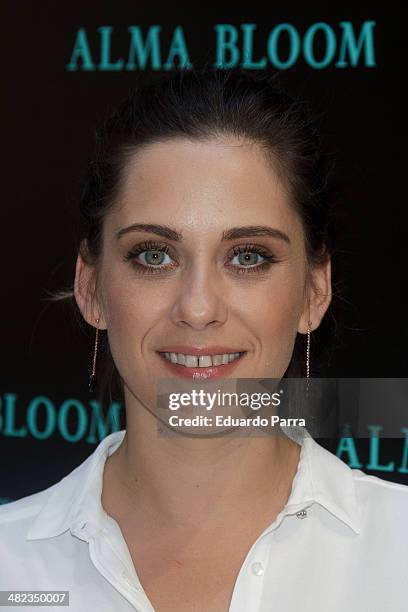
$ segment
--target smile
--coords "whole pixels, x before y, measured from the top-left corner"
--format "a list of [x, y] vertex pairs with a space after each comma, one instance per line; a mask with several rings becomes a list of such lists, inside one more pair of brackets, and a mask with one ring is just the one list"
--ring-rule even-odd
[[158, 352], [165, 359], [171, 363], [177, 364], [189, 368], [204, 368], [223, 365], [226, 365], [240, 358], [246, 351], [240, 352], [228, 353], [212, 355], [204, 355], [196, 356], [182, 353], [166, 352]]

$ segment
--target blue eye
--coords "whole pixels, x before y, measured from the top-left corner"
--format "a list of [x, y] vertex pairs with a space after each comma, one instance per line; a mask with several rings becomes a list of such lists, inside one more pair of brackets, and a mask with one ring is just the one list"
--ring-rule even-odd
[[[177, 266], [177, 259], [170, 256], [171, 248], [167, 245], [147, 241], [136, 246], [123, 257], [124, 261], [130, 261], [134, 267], [139, 273], [154, 274], [159, 274], [174, 270]], [[247, 244], [234, 247], [228, 259], [227, 267], [235, 274], [251, 274], [264, 272], [268, 270], [272, 264], [278, 262], [274, 255], [263, 247], [256, 245]]]
[[232, 264], [237, 257], [238, 259], [238, 264], [247, 267], [255, 265], [262, 263], [258, 259], [258, 257], [263, 257], [259, 253], [255, 252], [246, 251], [236, 254], [232, 260]]
[[[142, 262], [144, 254], [144, 263], [148, 265], [153, 265], [153, 266], [171, 263], [171, 259], [168, 254], [161, 250], [155, 249], [150, 249], [139, 252], [139, 256], [142, 256]], [[168, 261], [164, 260], [167, 256]]]
[[[229, 268], [236, 274], [255, 274], [265, 272], [269, 270], [272, 264], [276, 263], [279, 261], [276, 257], [263, 247], [251, 244], [247, 244], [242, 246], [240, 245], [233, 248], [234, 257], [232, 259]], [[238, 260], [237, 265], [233, 264], [236, 257]]]

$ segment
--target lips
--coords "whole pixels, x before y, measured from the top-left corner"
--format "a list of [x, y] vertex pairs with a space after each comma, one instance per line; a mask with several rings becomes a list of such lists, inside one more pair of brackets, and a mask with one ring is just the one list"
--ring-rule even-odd
[[[161, 361], [169, 371], [182, 378], [202, 380], [212, 378], [222, 378], [228, 376], [237, 366], [242, 360], [247, 351], [240, 351], [224, 347], [217, 346], [201, 348], [196, 347], [179, 346], [163, 347], [175, 350], [169, 351], [166, 350], [156, 351]], [[210, 355], [231, 354], [237, 353], [240, 355], [227, 363], [223, 363], [219, 365], [203, 366], [195, 366], [191, 367], [170, 361], [163, 353], [171, 353], [182, 354], [199, 357], [203, 358]]]

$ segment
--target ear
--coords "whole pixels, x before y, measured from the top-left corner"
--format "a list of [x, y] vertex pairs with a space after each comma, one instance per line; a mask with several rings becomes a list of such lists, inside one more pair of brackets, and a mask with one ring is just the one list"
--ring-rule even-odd
[[299, 322], [298, 329], [298, 333], [307, 333], [308, 325], [310, 321], [310, 330], [312, 331], [318, 328], [330, 304], [332, 297], [331, 274], [331, 261], [329, 257], [325, 263], [314, 267], [309, 274], [309, 280], [307, 289], [304, 309]]
[[[85, 320], [91, 325], [100, 329], [106, 329], [106, 323], [103, 311], [97, 297], [96, 286], [96, 276], [95, 267], [85, 262], [79, 250], [77, 258], [76, 265], [74, 287], [74, 295], [79, 308]], [[99, 323], [96, 322], [99, 317]]]

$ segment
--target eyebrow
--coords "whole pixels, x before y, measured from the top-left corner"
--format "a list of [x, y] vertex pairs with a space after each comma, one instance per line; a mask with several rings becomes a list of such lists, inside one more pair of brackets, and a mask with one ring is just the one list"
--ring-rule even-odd
[[[290, 239], [288, 235], [279, 229], [268, 226], [260, 225], [248, 226], [234, 227], [224, 231], [221, 240], [226, 241], [241, 238], [245, 238], [257, 236], [269, 236], [273, 238], [278, 239], [290, 244]], [[157, 224], [152, 224], [136, 223], [116, 231], [116, 239], [118, 240], [124, 235], [131, 232], [139, 232], [152, 233], [176, 242], [181, 242], [183, 239], [183, 234], [168, 226]]]

